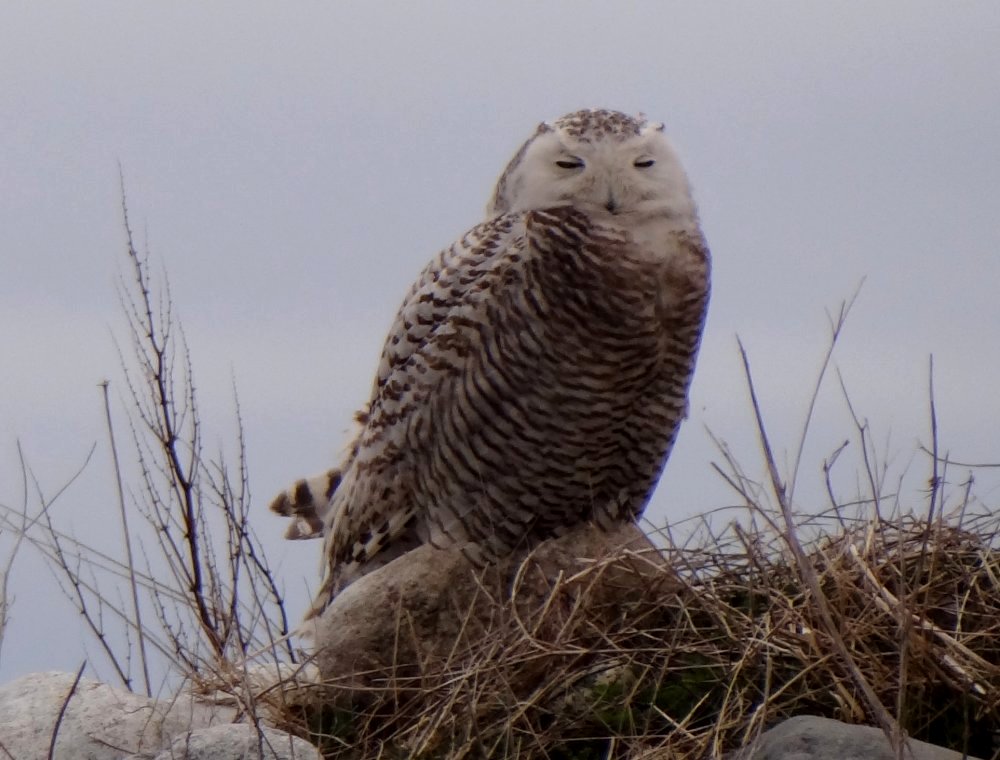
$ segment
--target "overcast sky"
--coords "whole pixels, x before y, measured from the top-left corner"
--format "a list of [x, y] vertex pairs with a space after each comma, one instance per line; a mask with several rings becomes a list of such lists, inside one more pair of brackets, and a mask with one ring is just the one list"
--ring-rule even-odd
[[[899, 468], [911, 461], [915, 507], [929, 468], [915, 446], [927, 437], [927, 365], [932, 353], [942, 441], [957, 460], [1000, 461], [1000, 4], [983, 2], [790, 3], [594, 2], [263, 3], [259, 2], [4, 2], [0, 23], [0, 504], [22, 502], [16, 443], [19, 439], [40, 482], [50, 492], [79, 467], [93, 442], [99, 446], [87, 470], [54, 509], [56, 520], [85, 536], [97, 526], [115, 535], [113, 487], [98, 382], [109, 378], [115, 399], [124, 390], [111, 334], [123, 335], [115, 284], [124, 264], [118, 171], [122, 166], [136, 235], [169, 276], [176, 312], [190, 344], [210, 448], [229, 444], [234, 379], [246, 424], [256, 529], [267, 539], [297, 615], [315, 578], [319, 545], [278, 541], [284, 525], [265, 511], [271, 495], [292, 480], [329, 467], [343, 444], [351, 413], [365, 400], [385, 331], [408, 284], [432, 254], [481, 219], [496, 175], [539, 121], [590, 105], [640, 112], [665, 122], [691, 178], [714, 259], [714, 292], [688, 420], [647, 516], [660, 523], [735, 502], [709, 464], [716, 457], [706, 427], [730, 443], [751, 473], [761, 472], [735, 341], [738, 333], [749, 351], [765, 413], [782, 463], [792, 454], [828, 334], [827, 314], [865, 282], [834, 359], [856, 405]], [[15, 604], [0, 659], [0, 683], [31, 670], [75, 669], [86, 654], [77, 619], [31, 552], [23, 550], [11, 574]], [[806, 457], [800, 508], [821, 509], [820, 462], [853, 432], [836, 380], [822, 392]], [[850, 497], [857, 447], [844, 454], [843, 495]], [[979, 495], [991, 507], [1000, 499], [985, 472]]]

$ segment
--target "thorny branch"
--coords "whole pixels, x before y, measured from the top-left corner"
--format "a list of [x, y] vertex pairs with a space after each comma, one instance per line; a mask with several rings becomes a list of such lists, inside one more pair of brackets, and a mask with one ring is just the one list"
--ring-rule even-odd
[[[69, 484], [47, 499], [22, 458], [25, 499], [20, 512], [0, 504], [0, 530], [10, 530], [22, 541], [35, 548], [47, 559], [63, 592], [68, 596], [124, 686], [131, 688], [132, 646], [136, 642], [145, 692], [152, 693], [153, 667], [197, 681], [242, 671], [248, 657], [266, 652], [269, 660], [294, 660], [283, 596], [250, 521], [250, 495], [246, 464], [246, 445], [238, 397], [235, 412], [237, 463], [232, 468], [221, 454], [211, 458], [205, 455], [190, 351], [175, 317], [168, 287], [157, 285], [150, 273], [149, 253], [139, 253], [129, 221], [123, 186], [122, 207], [128, 269], [121, 279], [119, 294], [126, 325], [128, 351], [116, 342], [124, 376], [127, 423], [133, 439], [132, 462], [120, 461], [107, 382], [101, 382], [122, 534], [124, 559], [78, 540], [61, 528], [51, 506]], [[37, 514], [28, 509], [28, 482], [34, 483]], [[1, 596], [0, 616], [6, 611], [6, 596]], [[6, 570], [0, 588], [5, 593]]]

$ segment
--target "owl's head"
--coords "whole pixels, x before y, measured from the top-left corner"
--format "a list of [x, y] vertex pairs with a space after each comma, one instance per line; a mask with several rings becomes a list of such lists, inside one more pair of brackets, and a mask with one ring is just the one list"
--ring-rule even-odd
[[490, 215], [571, 205], [596, 214], [694, 216], [696, 212], [686, 175], [660, 124], [614, 111], [594, 109], [571, 113], [553, 122], [542, 123], [515, 155], [499, 179], [487, 211]]

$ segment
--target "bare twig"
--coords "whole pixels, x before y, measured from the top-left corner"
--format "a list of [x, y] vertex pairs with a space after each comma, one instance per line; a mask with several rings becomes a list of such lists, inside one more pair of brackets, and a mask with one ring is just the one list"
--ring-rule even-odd
[[111, 449], [124, 543], [126, 551], [126, 562], [129, 575], [129, 584], [131, 592], [136, 635], [138, 643], [140, 660], [143, 674], [143, 680], [146, 696], [152, 696], [148, 659], [146, 648], [146, 632], [142, 622], [136, 574], [136, 566], [133, 554], [131, 532], [129, 528], [119, 458], [115, 440], [108, 391], [109, 382], [105, 380], [101, 384], [109, 443]]
[[[809, 405], [804, 419], [787, 490], [787, 495], [789, 502], [794, 503], [794, 492], [809, 429], [820, 390], [835, 347], [848, 316], [864, 284], [863, 277], [851, 297], [846, 301], [841, 303], [839, 310], [835, 318], [830, 317], [831, 336], [819, 371], [817, 375], [815, 386], [809, 398]], [[746, 355], [740, 342], [740, 350], [745, 362]], [[773, 478], [772, 472], [772, 483], [777, 482]]]
[[3, 568], [0, 572], [0, 652], [2, 652], [5, 628], [9, 618], [9, 611], [11, 604], [9, 593], [9, 579], [16, 558], [29, 527], [28, 510], [28, 488], [27, 467], [20, 441], [16, 441], [20, 465], [22, 493], [21, 500], [22, 507], [20, 513], [21, 521], [19, 526], [14, 526], [13, 532], [15, 536], [14, 543], [10, 550]]
[[86, 661], [84, 661], [79, 668], [69, 691], [61, 704], [55, 723], [53, 727], [47, 756], [49, 760], [53, 760], [55, 753], [55, 748], [60, 727], [69, 703], [76, 691], [86, 665]]

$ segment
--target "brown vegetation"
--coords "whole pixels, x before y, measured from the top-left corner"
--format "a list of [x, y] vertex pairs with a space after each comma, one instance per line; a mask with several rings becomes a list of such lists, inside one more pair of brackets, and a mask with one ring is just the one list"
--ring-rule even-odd
[[[353, 705], [343, 705], [334, 682], [316, 690], [326, 698], [284, 710], [289, 727], [323, 745], [331, 757], [517, 757], [521, 758], [706, 757], [737, 748], [780, 719], [801, 714], [822, 715], [853, 723], [877, 724], [883, 711], [909, 736], [987, 757], [994, 756], [993, 739], [1000, 724], [1000, 554], [996, 542], [1000, 518], [951, 515], [929, 523], [909, 517], [847, 521], [831, 514], [833, 531], [810, 542], [805, 551], [835, 629], [831, 632], [774, 516], [759, 511], [742, 527], [734, 522], [722, 533], [685, 546], [668, 545], [661, 553], [623, 552], [553, 585], [548, 603], [531, 616], [507, 615], [468, 648], [390, 672], [368, 674], [369, 693], [361, 700], [352, 684]], [[621, 584], [629, 593], [611, 600], [600, 578], [609, 573], [643, 573], [644, 584]], [[837, 657], [834, 637], [840, 637], [851, 661]], [[601, 588], [600, 601], [588, 596]]]

